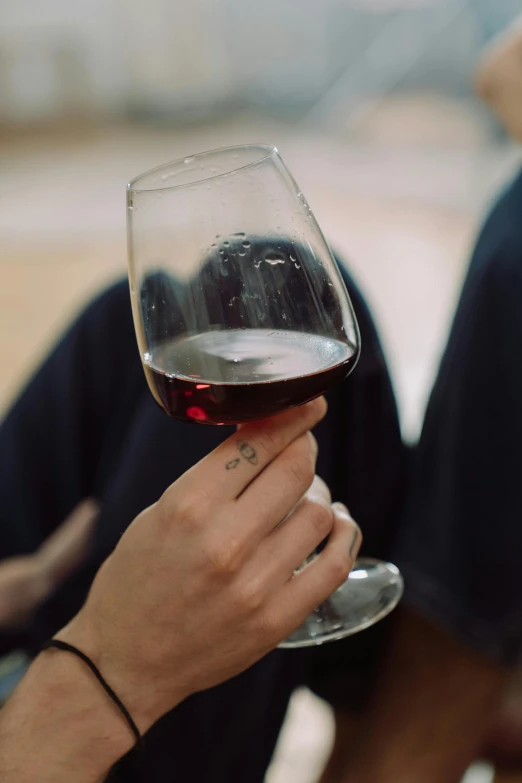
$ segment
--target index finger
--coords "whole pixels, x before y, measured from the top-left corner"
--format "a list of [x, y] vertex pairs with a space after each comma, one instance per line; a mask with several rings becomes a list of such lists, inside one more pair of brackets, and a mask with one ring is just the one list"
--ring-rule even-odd
[[272, 418], [246, 424], [187, 472], [176, 483], [176, 487], [183, 492], [195, 489], [206, 494], [212, 500], [232, 500], [238, 497], [255, 478], [282, 452], [297, 438], [315, 426], [325, 416], [327, 408], [326, 401], [321, 397], [306, 404], [292, 409]]

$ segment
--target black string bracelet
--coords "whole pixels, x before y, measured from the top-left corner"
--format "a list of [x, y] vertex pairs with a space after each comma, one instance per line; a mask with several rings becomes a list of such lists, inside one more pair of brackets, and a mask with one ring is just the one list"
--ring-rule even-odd
[[55, 639], [51, 639], [43, 645], [42, 650], [53, 648], [72, 653], [81, 659], [90, 669], [98, 681], [112, 700], [117, 706], [125, 718], [136, 739], [135, 749], [143, 750], [144, 745], [143, 738], [139, 730], [130, 713], [116, 693], [105, 680], [99, 670], [87, 655], [77, 648], [63, 641]]

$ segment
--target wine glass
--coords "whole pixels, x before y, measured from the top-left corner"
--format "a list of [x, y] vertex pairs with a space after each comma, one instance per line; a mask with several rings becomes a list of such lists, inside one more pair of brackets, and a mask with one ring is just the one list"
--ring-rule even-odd
[[[138, 344], [147, 380], [154, 398], [169, 416], [206, 425], [235, 424], [268, 417], [316, 398], [351, 372], [359, 356], [360, 338], [356, 319], [340, 272], [304, 196], [273, 146], [254, 144], [201, 153], [163, 165], [133, 179], [127, 187], [128, 238], [131, 297]], [[360, 558], [345, 584], [317, 609], [281, 647], [302, 647], [348, 636], [377, 622], [395, 607], [402, 593], [402, 579], [395, 565]]]

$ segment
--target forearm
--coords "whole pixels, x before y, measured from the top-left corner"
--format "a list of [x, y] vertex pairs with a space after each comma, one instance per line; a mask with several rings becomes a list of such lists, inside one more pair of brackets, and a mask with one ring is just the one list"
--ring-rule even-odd
[[38, 657], [8, 703], [0, 712], [0, 780], [15, 783], [95, 783], [104, 780], [113, 764], [133, 746], [134, 737], [118, 709], [110, 700], [84, 663], [70, 654], [49, 649]]

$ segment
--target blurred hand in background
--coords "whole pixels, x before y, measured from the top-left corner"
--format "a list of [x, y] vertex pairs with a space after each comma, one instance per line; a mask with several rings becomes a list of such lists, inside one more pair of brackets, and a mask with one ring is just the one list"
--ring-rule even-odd
[[99, 507], [93, 499], [87, 499], [77, 507], [55, 532], [47, 539], [35, 553], [9, 558], [0, 563], [0, 630], [11, 630], [22, 626], [27, 623], [38, 606], [60, 583], [64, 578], [80, 564], [87, 550]]

